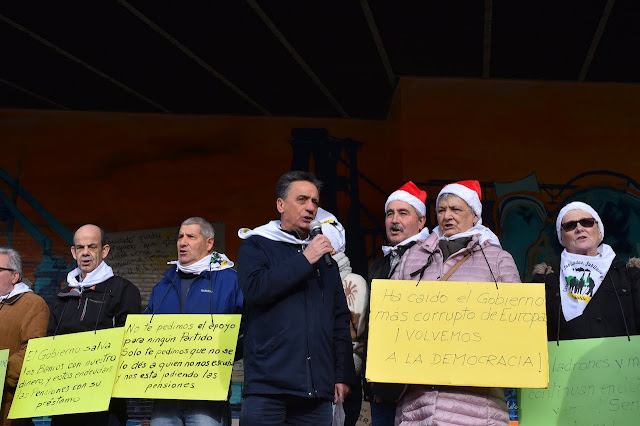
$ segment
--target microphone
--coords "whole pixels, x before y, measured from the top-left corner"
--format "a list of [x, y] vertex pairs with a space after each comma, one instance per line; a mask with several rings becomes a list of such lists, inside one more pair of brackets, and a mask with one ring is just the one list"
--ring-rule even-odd
[[[309, 228], [311, 237], [315, 237], [317, 235], [323, 234], [322, 230], [322, 226], [320, 222], [316, 220], [315, 220], [311, 222], [310, 223]], [[330, 253], [325, 253], [323, 257], [325, 263], [327, 267], [332, 267], [333, 264]]]

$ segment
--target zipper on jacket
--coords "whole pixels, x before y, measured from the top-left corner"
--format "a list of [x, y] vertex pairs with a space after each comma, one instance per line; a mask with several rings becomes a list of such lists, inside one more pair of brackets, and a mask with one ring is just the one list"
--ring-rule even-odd
[[83, 321], [84, 318], [86, 313], [87, 305], [89, 299], [87, 298], [86, 297], [83, 309], [80, 320]]

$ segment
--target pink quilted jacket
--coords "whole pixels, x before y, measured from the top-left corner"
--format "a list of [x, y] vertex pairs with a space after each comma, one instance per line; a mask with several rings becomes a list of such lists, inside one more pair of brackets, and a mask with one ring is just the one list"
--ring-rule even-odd
[[[509, 420], [503, 390], [498, 388], [461, 387], [410, 385], [397, 405], [395, 422], [396, 426], [508, 426]], [[484, 282], [491, 282], [495, 279], [499, 282], [520, 282], [519, 273], [511, 255], [497, 246], [488, 244], [482, 247], [486, 260], [481, 251], [477, 236], [473, 237], [467, 247], [452, 255], [443, 264], [443, 257], [438, 245], [438, 236], [433, 232], [426, 240], [415, 245], [405, 253], [392, 279], [419, 280], [419, 273], [411, 277], [412, 273], [421, 269], [426, 265], [432, 255], [431, 264], [424, 270], [421, 281], [435, 281], [444, 275], [462, 258], [470, 252], [473, 254], [449, 277], [447, 281]], [[489, 270], [487, 263], [490, 265], [493, 276]]]

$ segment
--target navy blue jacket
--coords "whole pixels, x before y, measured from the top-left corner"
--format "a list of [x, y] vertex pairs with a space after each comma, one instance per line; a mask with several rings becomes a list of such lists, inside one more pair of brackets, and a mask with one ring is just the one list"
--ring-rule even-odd
[[253, 236], [243, 241], [239, 251], [238, 264], [239, 283], [245, 299], [244, 394], [287, 394], [333, 400], [335, 383], [355, 384], [355, 374], [349, 325], [350, 316], [337, 267], [327, 268], [322, 258], [312, 266], [303, 255], [301, 246], [275, 241], [259, 236]]
[[154, 286], [150, 296], [148, 306], [144, 313], [157, 314], [177, 314], [181, 313], [190, 314], [242, 314], [243, 298], [238, 284], [237, 273], [230, 268], [214, 272], [204, 271], [193, 281], [186, 298], [185, 304], [181, 311], [180, 304], [180, 295], [181, 281], [175, 265], [164, 273], [164, 279]]

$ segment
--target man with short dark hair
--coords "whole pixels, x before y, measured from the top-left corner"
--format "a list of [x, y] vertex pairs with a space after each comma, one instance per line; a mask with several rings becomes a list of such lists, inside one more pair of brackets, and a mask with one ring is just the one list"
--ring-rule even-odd
[[[368, 273], [369, 289], [373, 279], [387, 279], [392, 278], [403, 254], [419, 240], [424, 240], [429, 236], [429, 229], [425, 227], [426, 215], [426, 192], [420, 189], [410, 180], [397, 190], [390, 194], [385, 204], [385, 222], [386, 244], [382, 245], [383, 257], [378, 258], [371, 263]], [[371, 418], [373, 426], [394, 426], [396, 400], [405, 385], [398, 384], [370, 384], [367, 389], [371, 405]]]
[[244, 398], [240, 423], [250, 425], [270, 425], [293, 424], [330, 425], [332, 421], [332, 402], [343, 402], [355, 380], [355, 375], [349, 326], [350, 317], [338, 269], [327, 265], [322, 256], [334, 252], [330, 242], [324, 234], [310, 238], [309, 224], [316, 218], [321, 184], [311, 173], [295, 171], [287, 173], [280, 178], [276, 187], [276, 206], [281, 218], [252, 230], [244, 228], [237, 233], [243, 240], [239, 253], [239, 281], [245, 300]]
[[[242, 314], [243, 298], [238, 284], [237, 273], [231, 268], [235, 265], [224, 254], [213, 251], [215, 233], [211, 223], [200, 217], [192, 217], [184, 220], [178, 232], [177, 245], [178, 260], [170, 262], [171, 268], [164, 273], [164, 278], [153, 288], [145, 314]], [[151, 418], [151, 426], [176, 426], [191, 425], [214, 426], [229, 425], [231, 414], [229, 401], [181, 400], [157, 400], [153, 407]], [[236, 350], [235, 360], [241, 358], [241, 350]]]
[[[47, 334], [51, 336], [120, 327], [125, 325], [128, 314], [139, 314], [141, 310], [141, 296], [138, 288], [125, 278], [114, 275], [112, 268], [104, 260], [111, 249], [104, 239], [104, 231], [96, 225], [87, 224], [80, 227], [74, 234], [71, 252], [78, 266], [67, 275], [67, 287], [60, 292], [52, 302], [50, 307], [51, 313]], [[127, 420], [126, 399], [113, 398], [107, 412], [83, 413], [52, 416], [52, 425], [93, 425], [100, 426], [125, 425]]]
[[2, 247], [0, 251], [0, 350], [9, 349], [9, 355], [5, 377], [3, 381], [4, 389], [0, 406], [0, 423], [4, 426], [17, 426], [32, 425], [31, 419], [24, 419], [8, 420], [7, 418], [16, 389], [29, 339], [45, 336], [49, 315], [49, 310], [45, 301], [22, 282], [22, 268], [19, 254], [14, 249]]

